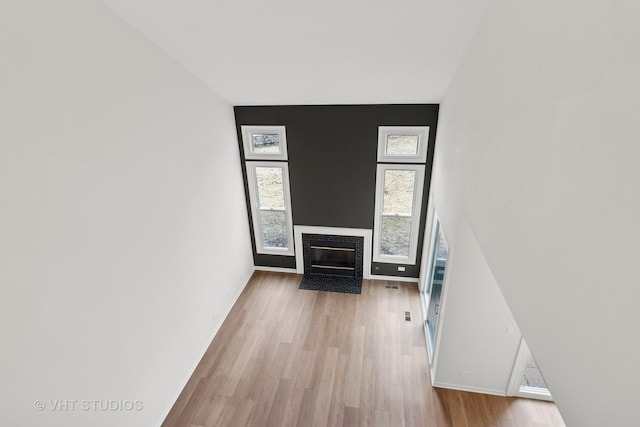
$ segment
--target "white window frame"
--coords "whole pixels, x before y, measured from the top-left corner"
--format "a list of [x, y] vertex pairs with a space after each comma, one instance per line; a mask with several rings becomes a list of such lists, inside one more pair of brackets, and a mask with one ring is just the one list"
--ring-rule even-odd
[[[244, 163], [246, 164], [247, 177], [248, 183], [255, 243], [256, 247], [256, 252], [260, 254], [293, 256], [295, 254], [294, 247], [294, 240], [289, 179], [288, 163], [284, 162], [273, 162], [249, 161]], [[285, 209], [269, 209], [272, 210], [281, 210], [285, 212], [287, 239], [287, 248], [281, 248], [265, 247], [262, 236], [262, 232], [258, 214], [260, 210], [258, 192], [258, 188], [256, 170], [259, 167], [274, 167], [282, 169], [282, 177]]]
[[548, 388], [544, 389], [531, 387], [522, 387], [522, 384], [527, 363], [530, 356], [532, 355], [523, 337], [521, 341], [512, 372], [506, 395], [509, 396], [515, 396], [540, 400], [553, 401], [553, 398]]
[[[425, 163], [427, 158], [428, 148], [429, 143], [428, 139], [429, 133], [429, 126], [379, 126], [378, 131], [378, 162], [397, 163]], [[395, 135], [418, 136], [418, 142], [417, 153], [414, 155], [396, 155], [387, 153], [387, 138], [391, 135]]]
[[[267, 161], [272, 160], [281, 160], [285, 161], [288, 159], [286, 137], [286, 126], [256, 126], [242, 125], [241, 129], [245, 159], [250, 160], [263, 160]], [[253, 146], [251, 140], [251, 135], [255, 133], [276, 134], [279, 136], [279, 141], [280, 153], [257, 153], [253, 151]]]
[[[425, 169], [425, 165], [391, 164], [378, 164], [377, 168], [376, 183], [375, 212], [373, 240], [373, 245], [374, 249], [373, 258], [373, 262], [385, 263], [415, 265], [417, 249], [423, 188], [424, 184]], [[409, 256], [385, 255], [381, 254], [381, 231], [383, 214], [384, 192], [384, 183], [385, 173], [387, 170], [416, 171], [414, 186], [413, 202], [412, 207], [409, 252]]]

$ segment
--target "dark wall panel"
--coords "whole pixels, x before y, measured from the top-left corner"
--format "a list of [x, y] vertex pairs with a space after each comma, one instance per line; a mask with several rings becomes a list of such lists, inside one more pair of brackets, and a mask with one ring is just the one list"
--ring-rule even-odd
[[[428, 193], [439, 105], [431, 104], [403, 105], [269, 106], [235, 106], [235, 112], [239, 143], [246, 183], [240, 125], [286, 125], [293, 220], [294, 225], [324, 226], [373, 229], [374, 213], [378, 126], [430, 126], [430, 143], [424, 190], [425, 200]], [[397, 265], [376, 263], [372, 266], [373, 274], [418, 277], [426, 212], [426, 200], [422, 208], [417, 266], [406, 266], [406, 272], [397, 272]], [[295, 267], [295, 259], [291, 257], [268, 256], [256, 254], [254, 246], [254, 258], [257, 265], [280, 267]]]

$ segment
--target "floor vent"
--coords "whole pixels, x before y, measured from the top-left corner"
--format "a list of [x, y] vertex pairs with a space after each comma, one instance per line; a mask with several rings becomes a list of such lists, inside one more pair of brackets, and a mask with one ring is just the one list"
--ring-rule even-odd
[[398, 286], [396, 285], [386, 285], [385, 288], [388, 289], [398, 289]]
[[411, 312], [409, 311], [405, 311], [405, 321], [410, 322], [411, 320]]

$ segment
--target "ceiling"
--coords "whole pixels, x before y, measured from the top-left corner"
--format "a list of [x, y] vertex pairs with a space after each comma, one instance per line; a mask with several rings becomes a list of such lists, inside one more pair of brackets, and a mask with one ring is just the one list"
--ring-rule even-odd
[[225, 99], [236, 105], [407, 103], [436, 103], [440, 102], [491, 0], [180, 0], [101, 0], [128, 23], [150, 39]]

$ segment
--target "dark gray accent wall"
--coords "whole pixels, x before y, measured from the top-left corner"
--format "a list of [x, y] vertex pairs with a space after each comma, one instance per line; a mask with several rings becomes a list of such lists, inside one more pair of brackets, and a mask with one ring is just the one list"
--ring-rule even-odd
[[[422, 253], [423, 239], [439, 106], [435, 104], [394, 104], [390, 105], [331, 105], [309, 106], [234, 106], [247, 203], [249, 203], [245, 164], [240, 127], [244, 125], [286, 125], [293, 225], [340, 227], [373, 229], [377, 157], [378, 126], [430, 126], [428, 158], [426, 168], [416, 265], [405, 265], [406, 272], [397, 272], [398, 264], [372, 263], [372, 274], [412, 277], [419, 277], [419, 270]], [[263, 266], [295, 268], [295, 258], [257, 254], [253, 240], [255, 265]]]

